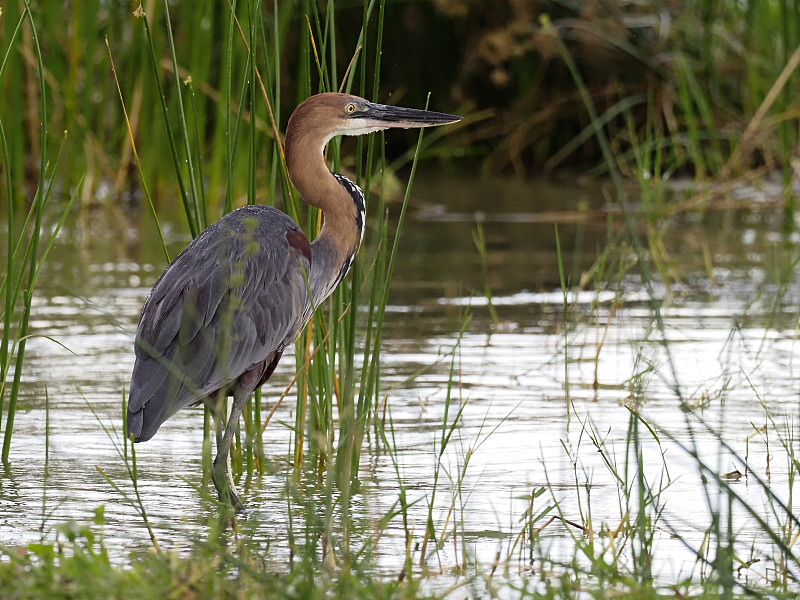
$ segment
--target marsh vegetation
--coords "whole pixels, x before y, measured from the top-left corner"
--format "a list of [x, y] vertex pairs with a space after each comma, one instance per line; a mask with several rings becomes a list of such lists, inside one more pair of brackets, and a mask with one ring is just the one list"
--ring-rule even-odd
[[[146, 3], [141, 7], [87, 2], [69, 6], [46, 0], [5, 4], [0, 18], [0, 149], [4, 222], [0, 402], [3, 472], [0, 482], [0, 589], [3, 597], [327, 597], [365, 598], [792, 597], [800, 590], [794, 486], [796, 480], [798, 236], [794, 211], [800, 6], [788, 1], [720, 7], [711, 2], [664, 5], [523, 3], [400, 2]], [[121, 435], [136, 319], [147, 292], [166, 263], [211, 221], [245, 202], [280, 205], [312, 236], [320, 221], [289, 189], [278, 141], [292, 106], [314, 92], [342, 88], [368, 98], [466, 115], [452, 131], [389, 133], [331, 143], [331, 169], [348, 173], [368, 194], [366, 243], [352, 272], [303, 333], [268, 385], [249, 402], [233, 452], [235, 477], [250, 511], [233, 525], [207, 481], [213, 436], [202, 410], [180, 412], [150, 443], [132, 446]], [[552, 178], [525, 180], [546, 169]]]

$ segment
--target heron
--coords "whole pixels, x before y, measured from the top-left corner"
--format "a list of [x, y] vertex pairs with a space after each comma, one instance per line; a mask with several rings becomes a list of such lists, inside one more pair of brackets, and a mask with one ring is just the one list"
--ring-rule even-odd
[[239, 207], [205, 229], [166, 267], [144, 302], [134, 343], [135, 359], [127, 406], [127, 434], [135, 443], [150, 440], [165, 421], [186, 406], [206, 404], [214, 410], [217, 450], [211, 476], [221, 501], [240, 511], [244, 510], [230, 473], [230, 447], [243, 409], [250, 395], [271, 377], [286, 347], [293, 342], [313, 313], [347, 275], [362, 242], [365, 224], [365, 199], [362, 190], [346, 176], [328, 170], [323, 150], [334, 136], [347, 135], [356, 136], [390, 128], [419, 128], [454, 123], [462, 118], [450, 114], [378, 104], [350, 94], [324, 93], [312, 96], [296, 107], [288, 122], [285, 137], [285, 159], [289, 178], [305, 202], [323, 212], [323, 226], [312, 243], [289, 215], [271, 206], [254, 205]]

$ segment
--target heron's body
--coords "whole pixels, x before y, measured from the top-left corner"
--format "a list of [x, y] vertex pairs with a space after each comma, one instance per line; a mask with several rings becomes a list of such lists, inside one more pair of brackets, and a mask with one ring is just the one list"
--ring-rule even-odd
[[221, 496], [242, 507], [227, 481], [227, 457], [233, 433], [247, 398], [271, 376], [285, 347], [293, 341], [316, 307], [326, 299], [348, 272], [361, 243], [364, 227], [364, 196], [360, 189], [345, 177], [328, 171], [321, 151], [333, 135], [357, 135], [389, 127], [418, 127], [453, 122], [460, 118], [450, 115], [375, 105], [357, 97], [340, 94], [320, 94], [298, 106], [287, 125], [285, 154], [291, 180], [306, 202], [323, 210], [324, 226], [311, 244], [293, 220], [275, 208], [251, 205], [234, 211], [207, 228], [171, 263], [157, 281], [143, 307], [136, 338], [136, 358], [128, 401], [127, 432], [137, 442], [149, 440], [165, 420], [187, 405], [233, 396], [233, 407], [223, 435], [219, 435], [213, 478]]
[[[128, 407], [128, 430], [136, 442], [149, 440], [164, 421], [181, 409], [207, 398], [215, 401], [220, 391], [232, 393], [240, 377], [246, 373], [258, 379], [255, 388], [264, 383], [274, 369], [285, 347], [291, 343], [310, 316], [312, 308], [323, 302], [347, 272], [355, 254], [347, 255], [341, 265], [326, 264], [323, 238], [310, 244], [295, 222], [280, 210], [265, 206], [246, 206], [230, 213], [206, 229], [173, 261], [156, 282], [144, 306], [140, 320], [135, 348], [136, 358]], [[308, 299], [307, 276], [313, 299]], [[325, 273], [335, 274], [335, 278], [323, 277]]]

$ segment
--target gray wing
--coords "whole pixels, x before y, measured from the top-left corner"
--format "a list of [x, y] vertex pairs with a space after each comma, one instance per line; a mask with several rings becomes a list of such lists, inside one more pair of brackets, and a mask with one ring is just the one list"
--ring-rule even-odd
[[308, 241], [293, 221], [277, 209], [253, 206], [234, 211], [204, 231], [170, 264], [154, 286], [143, 308], [135, 343], [136, 358], [128, 402], [128, 431], [137, 442], [149, 439], [164, 421], [179, 410], [220, 390], [227, 392], [243, 373], [258, 365], [292, 341], [310, 314], [304, 273], [309, 273], [311, 255]]

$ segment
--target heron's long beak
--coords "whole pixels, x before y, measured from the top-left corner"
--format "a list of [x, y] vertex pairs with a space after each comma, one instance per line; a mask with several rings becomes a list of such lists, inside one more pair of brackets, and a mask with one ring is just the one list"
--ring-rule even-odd
[[367, 110], [352, 115], [353, 119], [363, 119], [365, 124], [371, 127], [394, 128], [417, 128], [454, 123], [462, 120], [462, 117], [454, 115], [430, 111], [371, 103], [367, 103]]

